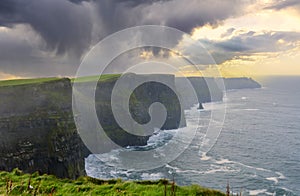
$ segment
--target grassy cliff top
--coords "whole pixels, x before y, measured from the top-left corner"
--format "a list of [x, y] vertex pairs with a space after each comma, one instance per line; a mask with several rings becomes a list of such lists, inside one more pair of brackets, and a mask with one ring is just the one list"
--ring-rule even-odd
[[100, 80], [98, 81], [104, 82], [117, 79], [118, 78], [122, 75], [120, 74], [103, 74], [105, 75], [101, 75], [99, 79], [99, 76], [98, 75], [92, 76], [87, 76], [74, 79], [76, 78], [73, 78], [70, 80], [73, 82], [90, 82]]
[[[50, 77], [48, 78], [38, 78], [22, 79], [4, 80], [0, 80], [0, 87], [3, 86], [12, 86], [21, 85], [32, 84], [36, 84], [54, 81], [62, 79], [63, 78], [55, 77]], [[77, 82], [81, 83], [88, 82], [92, 82], [98, 80], [101, 82], [107, 82], [115, 80], [121, 76], [121, 74], [104, 74], [99, 77], [98, 75], [92, 76], [88, 76], [77, 78], [70, 78], [70, 80], [72, 83], [76, 81]], [[223, 78], [226, 79], [247, 79], [251, 80], [251, 78], [241, 77], [237, 78]], [[199, 78], [197, 77], [189, 77], [192, 78]]]
[[172, 183], [166, 180], [152, 181], [123, 181], [119, 179], [105, 180], [101, 180], [89, 177], [81, 177], [76, 180], [63, 179], [59, 179], [51, 175], [40, 175], [37, 173], [31, 174], [25, 174], [16, 168], [13, 172], [0, 172], [0, 195], [146, 195], [152, 196], [159, 195], [159, 196], [164, 195], [166, 186], [166, 195], [170, 195], [174, 189], [177, 196], [178, 195], [208, 195], [220, 196], [225, 194], [218, 191], [201, 187], [197, 185], [185, 186], [173, 186]]
[[[38, 84], [48, 82], [61, 80], [63, 78], [55, 77], [50, 77], [48, 78], [39, 78], [21, 79], [5, 80], [1, 80], [0, 83], [0, 87], [5, 86], [12, 86], [23, 85]], [[104, 74], [106, 75], [102, 75], [99, 79], [99, 76], [89, 76], [78, 78], [77, 77], [76, 82], [90, 82], [98, 80], [102, 82], [106, 82], [112, 80], [114, 80], [120, 77], [120, 74]], [[70, 78], [71, 82], [75, 82], [75, 78]]]
[[24, 79], [7, 80], [4, 80], [0, 81], [0, 86], [14, 86], [18, 85], [35, 84], [47, 82], [59, 80], [61, 78], [54, 77], [50, 77], [52, 78], [40, 78]]

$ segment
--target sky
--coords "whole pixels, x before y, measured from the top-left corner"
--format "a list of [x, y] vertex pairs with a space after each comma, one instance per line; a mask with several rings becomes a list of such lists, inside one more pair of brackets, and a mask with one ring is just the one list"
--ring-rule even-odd
[[[216, 63], [216, 67], [224, 77], [233, 77], [248, 76], [252, 77], [266, 75], [300, 75], [300, 0], [167, 0], [163, 1], [155, 0], [55, 0], [0, 0], [0, 80], [23, 78], [56, 76], [63, 77], [74, 77], [79, 66], [84, 57], [99, 41], [112, 34], [123, 29], [140, 25], [162, 25], [172, 27], [191, 35], [192, 38], [200, 42], [212, 56]], [[128, 52], [132, 55], [122, 55], [112, 63], [118, 66], [124, 66], [134, 62], [128, 58], [136, 55], [143, 58], [153, 57], [171, 63], [174, 53], [161, 51], [154, 48], [148, 48]], [[190, 75], [199, 75], [187, 66], [183, 66], [182, 71]], [[181, 44], [185, 38], [181, 37], [177, 42]], [[179, 49], [177, 44], [173, 49]]]

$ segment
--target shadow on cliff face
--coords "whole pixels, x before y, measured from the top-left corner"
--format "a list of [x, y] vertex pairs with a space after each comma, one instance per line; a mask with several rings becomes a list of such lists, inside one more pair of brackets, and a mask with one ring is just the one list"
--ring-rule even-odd
[[[183, 115], [179, 100], [174, 92], [166, 85], [155, 82], [151, 82], [145, 83], [139, 86], [131, 93], [129, 101], [129, 111], [120, 105], [117, 109], [118, 110], [113, 112], [111, 105], [111, 99], [112, 91], [115, 81], [110, 83], [101, 83], [97, 89], [96, 94], [96, 104], [98, 119], [104, 130], [111, 140], [121, 147], [132, 146], [139, 146], [146, 145], [148, 138], [153, 134], [146, 134], [149, 133], [153, 133], [156, 128], [164, 130], [167, 129], [176, 129], [180, 127], [180, 122], [183, 117]], [[125, 121], [126, 125], [123, 125], [131, 130], [135, 129], [139, 129], [140, 135], [145, 135], [143, 136], [138, 136], [127, 132], [119, 125], [114, 116], [114, 112], [119, 114], [131, 116], [130, 121]], [[153, 110], [152, 119], [149, 113], [149, 109], [153, 103], [157, 103], [157, 102], [162, 104], [166, 110], [166, 117], [164, 117], [163, 112], [158, 109], [154, 112]], [[159, 126], [160, 123], [155, 123], [155, 120], [165, 119], [163, 125]], [[146, 125], [142, 127], [140, 126], [136, 126], [137, 124]], [[121, 101], [124, 97], [118, 97]], [[152, 121], [152, 124], [146, 124]], [[122, 89], [125, 91], [128, 89]]]

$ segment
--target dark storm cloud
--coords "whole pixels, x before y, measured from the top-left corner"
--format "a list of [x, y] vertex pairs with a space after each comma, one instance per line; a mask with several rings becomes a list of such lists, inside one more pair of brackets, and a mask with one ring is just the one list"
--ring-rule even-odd
[[274, 53], [284, 51], [295, 48], [300, 40], [300, 33], [296, 32], [288, 32], [274, 31], [266, 32], [258, 34], [252, 31], [248, 31], [250, 32], [240, 34], [224, 40], [216, 41], [204, 39], [200, 40], [205, 46], [207, 48], [212, 51], [212, 55], [215, 59], [217, 63], [222, 63], [233, 58], [239, 58], [239, 56], [245, 56], [257, 53]]
[[[24, 70], [24, 66], [37, 67], [41, 64], [49, 64], [48, 62], [56, 63], [53, 53], [57, 55], [57, 59], [63, 58], [67, 54], [71, 62], [78, 66], [81, 56], [94, 44], [105, 37], [119, 30], [129, 27], [151, 24], [171, 26], [188, 33], [192, 32], [193, 29], [204, 25], [217, 25], [229, 17], [235, 16], [243, 13], [243, 8], [251, 1], [229, 0], [220, 1], [218, 0], [142, 0], [140, 1], [132, 0], [29, 0], [0, 0], [0, 26], [8, 27], [14, 30], [17, 25], [27, 25], [31, 27], [19, 35], [26, 37], [26, 31], [31, 31], [35, 33], [36, 37], [40, 37], [40, 43], [30, 47], [24, 52], [19, 51], [29, 46], [19, 39], [10, 39], [11, 43], [1, 44], [0, 49], [4, 50], [7, 45], [19, 45], [15, 48], [15, 53], [11, 47], [10, 52], [14, 53], [14, 57], [6, 53], [5, 58], [8, 62], [10, 57], [16, 67], [19, 62], [20, 70]], [[0, 61], [0, 71], [4, 63], [3, 57]], [[34, 50], [34, 56], [27, 53]], [[157, 49], [154, 49], [154, 54], [158, 53]], [[64, 63], [59, 62], [60, 66], [64, 66]], [[6, 68], [9, 73], [9, 67]]]
[[[214, 0], [180, 0], [158, 1], [141, 1], [127, 0], [123, 1], [119, 0], [105, 0], [101, 1], [93, 1], [97, 8], [98, 22], [99, 26], [98, 33], [100, 39], [107, 35], [125, 28], [140, 25], [151, 25], [151, 24], [168, 26], [176, 28], [187, 33], [191, 33], [194, 28], [206, 25], [216, 26], [229, 17], [244, 13], [243, 12], [243, 8], [251, 1], [226, 0], [222, 1]], [[155, 57], [158, 54], [164, 54], [165, 58], [169, 56], [165, 51], [160, 52], [156, 47], [152, 52]], [[173, 38], [174, 46], [180, 41], [181, 37]]]
[[[193, 28], [207, 24], [216, 25], [221, 21], [240, 12], [243, 5], [239, 0], [232, 0], [221, 1], [213, 0], [171, 0], [167, 1], [147, 0], [135, 1], [137, 0], [103, 0], [99, 1], [65, 0], [0, 0], [0, 25], [5, 26], [10, 26], [21, 23], [29, 24], [46, 42], [48, 49], [54, 50], [59, 54], [63, 54], [69, 51], [77, 56], [83, 53], [91, 44], [93, 27], [98, 30], [96, 33], [98, 40], [108, 35], [121, 29], [138, 25], [149, 24], [165, 25], [177, 28], [185, 32], [191, 32]], [[91, 16], [94, 11], [98, 18], [92, 21]], [[90, 8], [94, 6], [98, 7], [95, 10]]]
[[141, 1], [127, 0], [123, 1], [119, 0], [105, 0], [101, 1], [94, 1], [98, 8], [99, 17], [108, 34], [124, 28], [138, 25], [149, 24], [164, 25], [176, 28], [185, 32], [189, 33], [196, 27], [202, 26], [207, 24], [212, 25], [217, 25], [223, 20], [231, 16], [233, 16], [242, 12], [244, 4], [249, 1], [227, 0], [223, 1], [211, 0], [180, 0], [158, 1]]
[[79, 4], [83, 2], [88, 2], [90, 0], [68, 0], [73, 3]]
[[36, 39], [34, 33], [29, 33], [25, 34], [23, 33], [29, 29], [22, 26], [16, 26], [12, 30], [1, 32], [0, 30], [0, 73], [2, 72], [23, 77], [49, 76], [64, 75], [70, 75], [70, 73], [74, 73], [76, 71], [76, 67], [74, 65], [75, 61], [69, 58], [63, 56], [49, 55], [49, 53], [39, 49], [39, 39]]
[[14, 13], [15, 12], [13, 3], [10, 2], [10, 0], [2, 0], [4, 1], [0, 1], [0, 14], [1, 12], [0, 19], [1, 23], [0, 24], [3, 25], [3, 23], [9, 22], [5, 20], [8, 20], [10, 16], [11, 17]]
[[298, 0], [282, 0], [280, 1], [275, 1], [274, 5], [267, 7], [266, 8], [266, 9], [270, 9], [279, 10], [291, 7], [296, 7], [300, 12], [300, 1]]
[[48, 49], [52, 51], [56, 51], [57, 54], [62, 54], [69, 53], [76, 56], [81, 55], [84, 50], [90, 45], [92, 26], [89, 11], [86, 7], [66, 1], [58, 0], [29, 0], [25, 1], [19, 0], [0, 0], [0, 25], [11, 27], [18, 24], [29, 24], [44, 40]]

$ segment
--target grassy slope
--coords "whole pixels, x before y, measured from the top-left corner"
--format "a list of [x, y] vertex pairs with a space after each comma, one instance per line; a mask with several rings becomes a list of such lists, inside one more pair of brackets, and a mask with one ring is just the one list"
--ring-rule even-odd
[[[15, 169], [13, 172], [0, 172], [0, 195], [6, 195], [8, 190], [9, 195], [52, 195], [76, 195], [146, 195], [152, 196], [159, 195], [159, 196], [164, 195], [165, 186], [163, 182], [167, 182], [166, 180], [154, 181], [123, 181], [119, 179], [113, 180], [100, 180], [88, 177], [82, 177], [76, 180], [63, 179], [59, 179], [51, 175], [39, 175], [35, 173], [31, 175], [22, 173], [20, 170]], [[224, 195], [223, 193], [213, 190], [201, 187], [197, 185], [193, 185], [189, 186], [175, 186], [176, 195]], [[170, 182], [167, 186], [167, 195], [171, 194], [172, 186]], [[32, 188], [28, 189], [28, 183]]]

